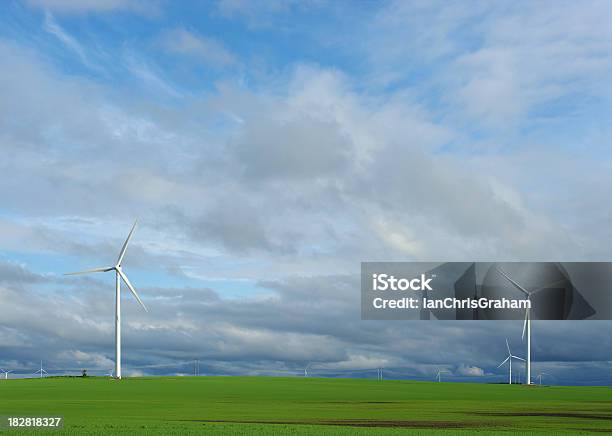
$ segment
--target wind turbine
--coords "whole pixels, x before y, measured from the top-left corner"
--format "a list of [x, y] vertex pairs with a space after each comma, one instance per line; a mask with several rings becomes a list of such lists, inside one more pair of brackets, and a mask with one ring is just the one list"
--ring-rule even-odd
[[115, 301], [116, 305], [115, 310], [115, 352], [116, 356], [115, 365], [115, 379], [121, 379], [121, 297], [120, 282], [122, 280], [145, 311], [148, 312], [147, 308], [141, 300], [136, 291], [122, 269], [122, 263], [128, 244], [137, 225], [137, 221], [135, 221], [122, 247], [115, 265], [110, 267], [92, 269], [84, 271], [69, 273], [64, 275], [76, 275], [103, 272], [115, 271], [116, 295]]
[[40, 378], [43, 378], [45, 373], [46, 374], [48, 375], [48, 372], [44, 370], [42, 364], [42, 359], [41, 361], [41, 365], [40, 369], [34, 372], [33, 374], [39, 374], [40, 372]]
[[517, 356], [512, 355], [507, 338], [506, 339], [506, 343], [508, 352], [508, 356], [506, 358], [497, 368], [501, 367], [503, 365], [507, 362], [509, 362], [509, 384], [512, 384], [512, 358], [517, 359], [522, 361], [526, 361], [523, 359]]
[[0, 367], [0, 372], [3, 372], [5, 376], [5, 377], [3, 378], [8, 379], [8, 374], [14, 372], [11, 370], [5, 370], [1, 368]]
[[442, 373], [446, 373], [448, 372], [444, 370], [440, 370], [440, 368], [437, 372], [436, 377], [437, 381], [440, 382], [441, 382], [441, 375]]
[[306, 367], [304, 369], [304, 377], [308, 377], [308, 371], [309, 367], [313, 364], [312, 363], [308, 363]]
[[[525, 319], [523, 325], [522, 340], [524, 340], [526, 331], [527, 333], [527, 359], [526, 363], [527, 369], [527, 379], [526, 384], [531, 385], [531, 324], [530, 307], [528, 307], [525, 312]], [[527, 290], [511, 278], [500, 268], [496, 267], [497, 271], [505, 277], [510, 283], [527, 296], [527, 300], [531, 303], [531, 296], [536, 293], [553, 285], [559, 283], [556, 282], [537, 288], [531, 291]]]
[[540, 372], [537, 377], [539, 380], [539, 384], [541, 387], [542, 383], [542, 376], [545, 375], [550, 375], [544, 372]]
[[104, 375], [111, 377], [112, 379], [113, 375], [113, 369], [112, 369], [109, 371], [110, 372]]

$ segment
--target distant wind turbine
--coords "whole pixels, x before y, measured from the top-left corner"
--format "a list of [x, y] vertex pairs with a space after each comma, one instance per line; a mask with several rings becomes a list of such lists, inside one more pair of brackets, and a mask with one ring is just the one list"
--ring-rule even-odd
[[11, 370], [5, 370], [1, 368], [0, 367], [0, 372], [4, 373], [5, 377], [3, 378], [8, 379], [8, 374], [14, 372]]
[[137, 225], [137, 221], [135, 221], [133, 226], [127, 237], [122, 247], [115, 265], [110, 267], [97, 268], [79, 272], [68, 273], [64, 275], [76, 275], [103, 272], [115, 271], [116, 279], [116, 304], [115, 311], [116, 315], [115, 320], [115, 351], [116, 355], [115, 364], [115, 378], [120, 380], [122, 376], [121, 369], [121, 299], [120, 282], [122, 280], [145, 311], [148, 312], [147, 308], [141, 300], [136, 291], [122, 269], [122, 263], [128, 244]]
[[539, 384], [541, 387], [542, 383], [542, 376], [545, 375], [550, 375], [544, 372], [540, 372], [537, 376], [537, 377], [539, 380]]
[[304, 369], [304, 377], [308, 377], [308, 370], [310, 366], [311, 368], [312, 363], [308, 363]]
[[438, 369], [438, 370], [436, 374], [436, 378], [438, 382], [441, 382], [441, 374], [444, 373], [448, 373], [448, 371]]
[[45, 373], [46, 374], [48, 375], [48, 372], [43, 369], [43, 363], [41, 359], [41, 364], [40, 369], [34, 372], [33, 374], [40, 374], [40, 378], [43, 378]]
[[500, 363], [497, 368], [501, 367], [503, 365], [507, 362], [509, 362], [509, 384], [512, 384], [512, 358], [517, 359], [522, 361], [526, 361], [523, 359], [517, 356], [512, 355], [509, 345], [508, 341], [506, 338], [506, 342], [508, 353], [508, 355], [504, 361]]

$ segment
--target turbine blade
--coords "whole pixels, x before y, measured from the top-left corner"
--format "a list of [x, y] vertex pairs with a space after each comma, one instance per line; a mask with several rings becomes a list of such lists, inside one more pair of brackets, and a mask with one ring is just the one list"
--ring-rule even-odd
[[505, 277], [511, 283], [518, 289], [522, 292], [529, 296], [530, 293], [524, 288], [519, 284], [510, 278], [501, 268], [497, 267], [496, 266], [497, 271]]
[[119, 269], [117, 271], [136, 299], [146, 312], [148, 312], [148, 310], [144, 304], [141, 300], [136, 291], [125, 274]]
[[129, 242], [135, 229], [137, 224], [137, 220], [136, 220], [133, 225], [123, 245], [118, 258], [117, 261], [117, 265], [121, 265], [124, 256]]
[[523, 325], [522, 336], [521, 335], [522, 340], [524, 340], [527, 324], [529, 313], [529, 309], [526, 309], [525, 313], [525, 317]]
[[509, 345], [508, 340], [506, 337], [506, 341], [507, 349], [510, 356], [511, 354], [510, 348]]
[[508, 356], [503, 362], [499, 364], [497, 368], [498, 368], [505, 364], [510, 358], [510, 356]]
[[105, 272], [109, 271], [113, 269], [113, 267], [105, 267], [103, 268], [95, 268], [93, 269], [76, 272], [65, 273], [64, 275], [79, 275], [92, 273], [101, 272]]
[[511, 356], [512, 357], [519, 360], [524, 361], [526, 360], [517, 356], [513, 356], [515, 355]]

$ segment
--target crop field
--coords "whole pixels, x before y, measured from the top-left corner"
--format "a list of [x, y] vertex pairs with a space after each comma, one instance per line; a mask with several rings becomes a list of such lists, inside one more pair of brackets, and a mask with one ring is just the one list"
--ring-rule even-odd
[[569, 433], [612, 432], [612, 387], [561, 387], [396, 381], [380, 381], [357, 379], [247, 377], [157, 377], [127, 378], [121, 381], [98, 377], [78, 378], [49, 377], [42, 379], [0, 380], [0, 416], [63, 416], [65, 424], [63, 430], [6, 430], [12, 434], [125, 434], [136, 435], [165, 434], [290, 434], [295, 435], [438, 434], [454, 434]]

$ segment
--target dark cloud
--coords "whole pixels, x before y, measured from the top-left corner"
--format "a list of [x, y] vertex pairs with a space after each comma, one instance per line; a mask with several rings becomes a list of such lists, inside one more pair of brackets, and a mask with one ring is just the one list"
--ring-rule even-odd
[[0, 261], [0, 284], [5, 285], [19, 285], [35, 283], [39, 283], [45, 280], [44, 276], [32, 272], [22, 265], [12, 262]]
[[[321, 375], [364, 375], [358, 371], [384, 366], [390, 376], [429, 379], [441, 367], [448, 371], [447, 378], [464, 380], [475, 377], [490, 381], [503, 379], [505, 371], [496, 367], [505, 355], [505, 338], [509, 337], [514, 352], [522, 356], [524, 347], [520, 340], [521, 322], [391, 322], [359, 321], [358, 277], [352, 276], [322, 276], [318, 277], [300, 277], [259, 284], [271, 292], [266, 296], [247, 298], [224, 298], [212, 289], [144, 287], [139, 290], [150, 310], [146, 314], [127, 296], [124, 305], [124, 357], [127, 371], [156, 374], [191, 373], [191, 361], [198, 358], [205, 373], [238, 374], [298, 374], [307, 362], [314, 362], [313, 369]], [[29, 283], [21, 290], [0, 289], [2, 324], [0, 334], [3, 364], [28, 372], [42, 358], [48, 367], [58, 371], [84, 367], [100, 372], [112, 367], [114, 298], [108, 284], [85, 278], [67, 294], [58, 283], [53, 292], [34, 292], [35, 283]], [[567, 376], [575, 383], [587, 383], [593, 379], [606, 380], [606, 370], [612, 357], [604, 322], [533, 322], [534, 371], [552, 373], [561, 383]], [[602, 346], [594, 349], [591, 341]]]
[[229, 145], [237, 157], [238, 165], [242, 168], [246, 177], [256, 179], [279, 179], [287, 181], [294, 179], [304, 179], [313, 182], [319, 178], [331, 177], [338, 178], [349, 169], [352, 163], [350, 138], [342, 135], [340, 126], [332, 122], [313, 118], [313, 114], [298, 114], [295, 119], [277, 121], [266, 119], [262, 122], [247, 126], [238, 139]]

